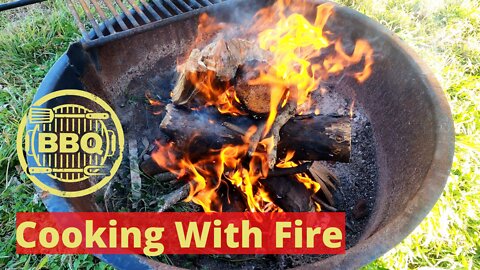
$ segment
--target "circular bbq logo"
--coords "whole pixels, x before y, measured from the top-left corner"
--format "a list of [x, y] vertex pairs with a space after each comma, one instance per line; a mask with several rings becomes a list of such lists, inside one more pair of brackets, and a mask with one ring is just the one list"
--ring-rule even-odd
[[31, 180], [41, 189], [52, 194], [63, 197], [80, 197], [93, 193], [108, 183], [119, 168], [123, 156], [124, 138], [123, 129], [117, 116], [111, 107], [104, 101], [98, 97], [88, 92], [80, 90], [63, 90], [53, 92], [38, 99], [31, 107], [20, 123], [17, 138], [17, 150], [21, 166]]

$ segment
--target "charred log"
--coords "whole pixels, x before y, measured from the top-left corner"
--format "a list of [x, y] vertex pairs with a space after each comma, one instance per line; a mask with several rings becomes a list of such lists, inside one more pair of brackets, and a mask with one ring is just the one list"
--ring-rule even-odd
[[[211, 112], [183, 110], [168, 104], [166, 115], [160, 126], [163, 132], [170, 136], [178, 147], [187, 147], [182, 151], [189, 154], [189, 158], [193, 161], [209, 153], [213, 150], [221, 149], [223, 145], [239, 145], [243, 144], [242, 134], [238, 133], [240, 129], [246, 130], [253, 125], [258, 126], [262, 123], [245, 116], [232, 117], [224, 116], [213, 110]], [[295, 151], [294, 160], [328, 160], [344, 162], [348, 162], [350, 155], [350, 117], [344, 117], [324, 115], [290, 119], [280, 130], [280, 139], [278, 145], [278, 157], [285, 156], [288, 151]], [[230, 127], [223, 125], [224, 121], [231, 123], [239, 130], [235, 131]]]
[[247, 209], [247, 205], [246, 200], [243, 194], [234, 186], [228, 181], [223, 181], [218, 191], [219, 196], [221, 201], [221, 212], [243, 212]]
[[164, 168], [161, 167], [150, 157], [146, 159], [140, 164], [140, 169], [145, 175], [150, 176], [154, 176], [163, 173], [167, 173], [168, 171]]
[[323, 160], [343, 162], [348, 163], [350, 159], [351, 145], [351, 122], [349, 117], [340, 116], [322, 115], [313, 115], [308, 117], [297, 117], [289, 121], [280, 131], [280, 135], [281, 139], [278, 146], [279, 156], [285, 155], [289, 151], [295, 151], [294, 160]]
[[269, 172], [268, 177], [275, 177], [292, 175], [296, 174], [305, 173], [308, 171], [312, 164], [312, 162], [306, 162], [295, 167], [287, 168], [276, 168], [272, 170]]
[[334, 205], [333, 192], [336, 188], [335, 183], [339, 183], [337, 177], [325, 166], [318, 162], [314, 162], [308, 171], [308, 175], [313, 179], [320, 184], [321, 190], [314, 195], [321, 200], [327, 200], [330, 205]]
[[315, 211], [314, 205], [311, 199], [311, 193], [303, 184], [296, 180], [295, 176], [281, 176], [279, 177], [273, 177], [261, 180], [260, 181], [265, 188], [274, 204], [275, 204], [279, 207], [286, 212], [306, 212]]

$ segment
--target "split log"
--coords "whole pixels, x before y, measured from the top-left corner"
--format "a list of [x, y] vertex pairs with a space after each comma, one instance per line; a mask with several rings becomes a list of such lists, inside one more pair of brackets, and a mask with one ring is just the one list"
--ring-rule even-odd
[[250, 81], [258, 78], [262, 69], [266, 73], [267, 68], [269, 67], [268, 63], [255, 60], [246, 63], [238, 68], [235, 78], [235, 87], [236, 93], [241, 103], [251, 112], [258, 114], [267, 114], [270, 112], [271, 92], [272, 91], [270, 86], [265, 84], [260, 84], [252, 85]]
[[267, 51], [263, 50], [254, 42], [242, 39], [234, 39], [228, 40], [220, 39], [204, 47], [202, 50], [194, 49], [184, 64], [179, 66], [179, 74], [177, 82], [172, 92], [172, 100], [174, 104], [181, 105], [188, 103], [197, 96], [198, 92], [190, 78], [202, 78], [211, 80], [211, 74], [214, 74], [214, 80], [209, 82], [213, 85], [226, 86], [221, 88], [227, 89], [226, 83], [232, 81], [237, 82], [235, 88], [238, 96], [242, 104], [249, 110], [254, 113], [265, 114], [269, 112], [270, 101], [270, 87], [266, 85], [249, 85], [248, 81], [259, 76], [259, 68], [266, 67], [271, 59], [271, 54]]
[[[190, 160], [194, 161], [215, 149], [220, 149], [225, 145], [242, 145], [242, 135], [221, 123], [228, 122], [241, 129], [245, 130], [254, 125], [259, 126], [258, 121], [245, 116], [231, 117], [221, 115], [216, 111], [193, 111], [181, 109], [170, 104], [167, 108], [166, 115], [160, 126], [163, 132], [170, 136], [175, 144], [180, 147], [185, 147], [182, 151], [189, 154]], [[278, 146], [278, 157], [285, 156], [288, 151], [295, 151], [294, 160], [327, 160], [343, 162], [349, 162], [351, 133], [350, 117], [323, 115], [308, 117], [296, 117], [288, 121], [280, 130], [280, 140]]]
[[315, 211], [315, 207], [311, 199], [311, 193], [303, 184], [296, 180], [295, 176], [291, 175], [292, 176], [287, 176], [273, 177], [261, 180], [260, 182], [268, 193], [272, 202], [286, 212], [306, 212]]
[[262, 50], [255, 42], [236, 38], [231, 40], [220, 39], [208, 45], [201, 50], [195, 48], [191, 53], [185, 64], [181, 67], [183, 71], [188, 73], [212, 71], [215, 72], [220, 81], [228, 81], [234, 78], [238, 68], [248, 62], [253, 61], [258, 61], [267, 62], [271, 57], [268, 51]]

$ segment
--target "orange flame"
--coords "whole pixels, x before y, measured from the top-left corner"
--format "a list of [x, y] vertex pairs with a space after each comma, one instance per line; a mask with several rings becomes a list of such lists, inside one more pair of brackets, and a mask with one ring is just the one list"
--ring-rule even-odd
[[225, 114], [240, 115], [245, 114], [242, 110], [238, 109], [240, 102], [233, 87], [227, 82], [220, 85], [216, 84], [216, 76], [214, 72], [210, 70], [204, 73], [189, 72], [187, 75], [187, 79], [194, 85], [196, 90], [204, 97], [206, 106], [213, 106], [217, 107], [220, 112]]
[[[304, 173], [294, 175], [299, 182], [303, 183], [306, 188], [314, 193], [317, 193], [320, 189], [320, 184], [317, 182], [311, 179], [308, 175]], [[281, 168], [290, 168], [298, 166], [299, 165], [291, 160], [293, 157], [295, 152], [290, 150], [287, 154], [286, 158], [276, 165], [276, 167]]]
[[159, 100], [154, 98], [150, 92], [146, 92], [145, 96], [148, 102], [152, 109], [151, 113], [155, 115], [159, 115], [162, 113], [162, 109], [165, 104]]
[[[159, 165], [173, 173], [180, 179], [186, 178], [191, 185], [190, 193], [186, 201], [192, 201], [197, 204], [201, 205], [206, 212], [217, 211], [221, 211], [220, 201], [216, 192], [220, 186], [222, 181], [229, 181], [243, 192], [246, 198], [249, 211], [255, 212], [264, 210], [267, 204], [271, 202], [266, 193], [257, 183], [260, 178], [268, 174], [267, 157], [267, 151], [261, 152], [255, 152], [251, 158], [248, 168], [244, 167], [241, 161], [246, 157], [248, 150], [248, 143], [240, 145], [228, 145], [217, 151], [213, 151], [196, 162], [191, 162], [188, 156], [180, 158], [176, 157], [183, 151], [172, 143], [164, 144], [157, 143], [157, 150], [152, 153], [152, 157]], [[255, 132], [256, 127], [252, 127], [243, 138], [247, 143], [251, 135]], [[269, 149], [269, 139], [265, 139], [259, 143], [263, 146], [259, 149]]]
[[[254, 125], [244, 134], [242, 145], [226, 145], [218, 150], [213, 150], [199, 160], [192, 162], [188, 154], [172, 143], [158, 145], [152, 157], [159, 165], [175, 174], [181, 179], [189, 181], [191, 188], [187, 200], [201, 205], [206, 212], [221, 211], [221, 202], [217, 192], [222, 182], [227, 181], [242, 191], [249, 211], [283, 211], [271, 201], [268, 193], [264, 190], [260, 180], [269, 176], [268, 156], [274, 145], [273, 136], [267, 137], [279, 111], [290, 101], [297, 105], [297, 114], [307, 113], [313, 103], [310, 98], [313, 91], [321, 91], [320, 83], [332, 76], [337, 76], [345, 73], [356, 79], [358, 83], [363, 83], [372, 74], [373, 56], [373, 49], [366, 40], [358, 39], [351, 54], [346, 52], [340, 39], [330, 40], [331, 34], [324, 29], [329, 19], [334, 13], [335, 5], [328, 3], [317, 6], [315, 21], [311, 22], [301, 14], [306, 10], [307, 5], [293, 5], [291, 0], [278, 0], [274, 5], [260, 10], [255, 16], [251, 25], [245, 29], [224, 23], [217, 23], [215, 19], [204, 14], [199, 17], [198, 35], [190, 51], [205, 46], [215, 38], [222, 40], [225, 36], [220, 32], [235, 29], [235, 38], [242, 38], [255, 43], [258, 47], [272, 55], [272, 59], [267, 67], [256, 68], [259, 76], [247, 82], [251, 85], [267, 85], [270, 89], [270, 109], [263, 131], [263, 136], [253, 154], [248, 153], [251, 138], [258, 128]], [[219, 83], [213, 71], [187, 73], [187, 79], [204, 99], [206, 106], [214, 106], [223, 114], [237, 115], [244, 114], [234, 86], [227, 82]], [[320, 184], [310, 178], [306, 173], [295, 175], [296, 179], [314, 194], [320, 190]], [[281, 168], [297, 167], [299, 163], [292, 162], [293, 152], [289, 152], [286, 158], [275, 166]], [[320, 113], [320, 108], [315, 108], [315, 114]], [[316, 204], [318, 211], [320, 206]]]

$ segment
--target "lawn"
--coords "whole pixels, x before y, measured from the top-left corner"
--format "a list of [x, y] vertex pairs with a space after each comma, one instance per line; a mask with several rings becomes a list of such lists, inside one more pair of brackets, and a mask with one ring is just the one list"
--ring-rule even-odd
[[[433, 210], [414, 232], [400, 244], [385, 255], [369, 265], [364, 269], [416, 269], [422, 267], [434, 267], [442, 269], [480, 269], [480, 64], [480, 3], [475, 0], [363, 0], [359, 1], [345, 0], [339, 2], [363, 13], [376, 20], [393, 31], [417, 51], [432, 69], [441, 83], [450, 102], [456, 126], [456, 151], [452, 171], [446, 188]], [[0, 141], [0, 240], [3, 244], [0, 248], [0, 268], [15, 269], [23, 268], [70, 269], [84, 268], [91, 269], [104, 269], [109, 267], [88, 255], [73, 256], [67, 255], [31, 256], [15, 254], [15, 237], [14, 232], [15, 212], [26, 211], [46, 211], [32, 185], [19, 168], [15, 150], [16, 129], [42, 79], [58, 57], [65, 51], [69, 43], [80, 37], [63, 0], [51, 0], [46, 3], [27, 8], [0, 13], [0, 131], [2, 135]]]

